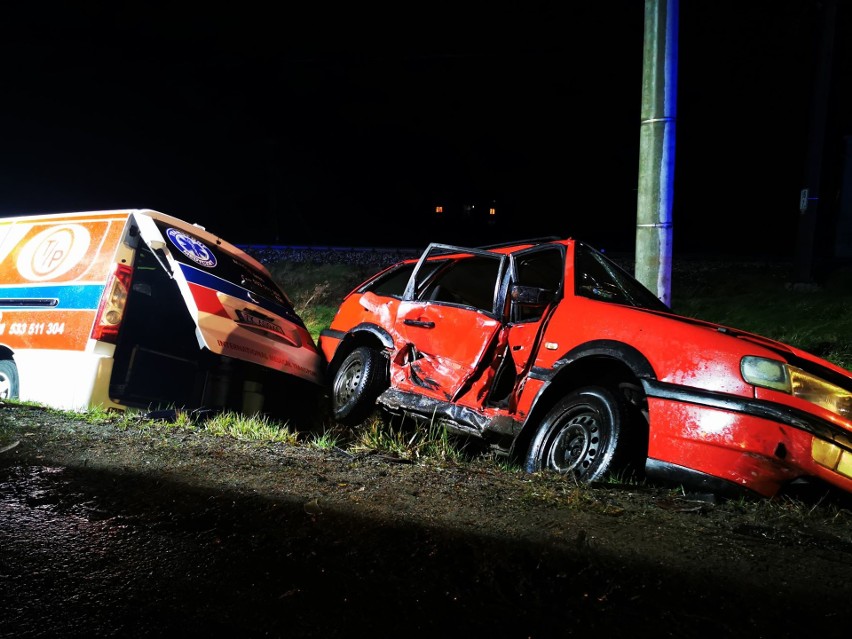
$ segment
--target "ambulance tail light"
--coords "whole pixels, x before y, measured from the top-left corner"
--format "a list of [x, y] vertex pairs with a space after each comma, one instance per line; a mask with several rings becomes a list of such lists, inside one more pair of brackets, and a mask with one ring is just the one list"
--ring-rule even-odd
[[123, 317], [130, 289], [132, 276], [132, 267], [119, 263], [109, 279], [98, 309], [91, 337], [96, 340], [115, 344]]

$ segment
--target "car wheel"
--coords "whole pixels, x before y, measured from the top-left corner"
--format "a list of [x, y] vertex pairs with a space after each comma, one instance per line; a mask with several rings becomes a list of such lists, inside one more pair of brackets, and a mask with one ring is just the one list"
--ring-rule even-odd
[[342, 362], [334, 377], [332, 389], [332, 401], [334, 418], [343, 425], [352, 426], [364, 421], [375, 408], [376, 397], [388, 386], [387, 360], [373, 348], [362, 346], [352, 351]]
[[15, 399], [19, 397], [19, 380], [17, 367], [14, 361], [10, 359], [2, 359], [0, 362], [0, 399], [10, 398]]
[[615, 469], [618, 457], [624, 454], [628, 409], [626, 401], [621, 395], [602, 387], [586, 387], [573, 392], [557, 403], [545, 417], [535, 435], [529, 449], [525, 467], [528, 472], [551, 470], [575, 477], [578, 481], [586, 483], [596, 481], [609, 471]]

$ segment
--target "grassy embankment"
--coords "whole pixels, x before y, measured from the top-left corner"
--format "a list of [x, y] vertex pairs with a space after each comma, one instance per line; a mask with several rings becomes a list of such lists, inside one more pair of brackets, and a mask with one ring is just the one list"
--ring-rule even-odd
[[792, 265], [783, 263], [727, 262], [689, 262], [673, 269], [672, 308], [680, 314], [715, 322], [730, 327], [745, 330], [781, 341], [824, 358], [848, 370], [852, 370], [852, 267], [838, 268], [815, 288], [796, 286], [791, 279]]

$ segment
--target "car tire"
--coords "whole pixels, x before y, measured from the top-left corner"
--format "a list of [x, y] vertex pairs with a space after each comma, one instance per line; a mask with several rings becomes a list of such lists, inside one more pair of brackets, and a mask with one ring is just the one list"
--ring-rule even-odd
[[19, 396], [19, 379], [17, 367], [13, 359], [0, 359], [0, 399], [17, 399]]
[[335, 373], [332, 388], [332, 407], [335, 420], [346, 426], [353, 426], [362, 422], [375, 410], [377, 397], [388, 385], [387, 361], [380, 352], [370, 347], [362, 346], [353, 350], [343, 361]]
[[625, 433], [628, 429], [628, 405], [623, 396], [606, 388], [592, 386], [576, 390], [559, 401], [544, 418], [530, 445], [525, 464], [528, 473], [549, 470], [572, 476], [579, 482], [590, 483], [600, 479], [609, 472], [618, 468], [618, 460], [629, 452]]

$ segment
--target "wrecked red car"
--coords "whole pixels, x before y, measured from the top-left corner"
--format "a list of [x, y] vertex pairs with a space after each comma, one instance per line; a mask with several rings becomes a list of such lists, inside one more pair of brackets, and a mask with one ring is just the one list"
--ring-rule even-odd
[[379, 409], [390, 418], [402, 416], [479, 438], [532, 472], [548, 469], [591, 483], [609, 474], [633, 472], [721, 495], [775, 495], [790, 482], [818, 480], [852, 493], [852, 373], [802, 350], [754, 334], [677, 315], [611, 259], [580, 240], [550, 238], [484, 248], [430, 244], [418, 259], [405, 260], [381, 271], [347, 295], [329, 328], [322, 332], [318, 344], [326, 361], [335, 419], [344, 424], [357, 425]]

